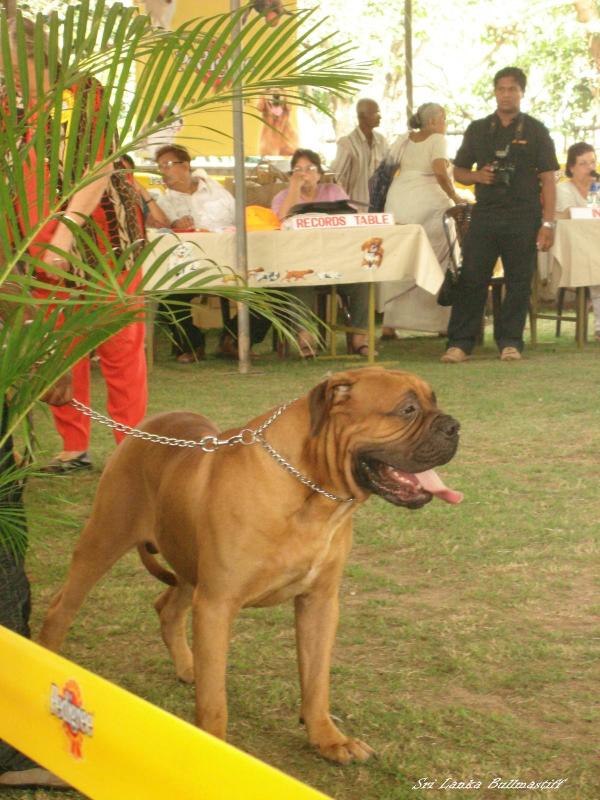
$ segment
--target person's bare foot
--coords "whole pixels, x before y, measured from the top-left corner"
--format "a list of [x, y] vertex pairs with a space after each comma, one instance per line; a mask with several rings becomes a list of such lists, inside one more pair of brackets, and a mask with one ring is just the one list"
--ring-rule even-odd
[[385, 341], [386, 340], [394, 340], [397, 338], [395, 333], [395, 329], [390, 327], [383, 327], [380, 338]]
[[[351, 354], [358, 355], [365, 357], [368, 357], [369, 353], [368, 340], [367, 336], [363, 334], [353, 334], [351, 340]], [[379, 354], [375, 350], [374, 355], [376, 356]]]
[[299, 330], [297, 336], [297, 341], [301, 357], [304, 359], [311, 359], [316, 357], [316, 342], [313, 336], [305, 330]]

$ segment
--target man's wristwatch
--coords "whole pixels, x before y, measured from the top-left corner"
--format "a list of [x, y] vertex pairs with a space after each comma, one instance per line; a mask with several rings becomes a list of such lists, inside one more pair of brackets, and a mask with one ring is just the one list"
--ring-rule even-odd
[[552, 221], [543, 221], [542, 223], [542, 227], [547, 228], [553, 230], [556, 228], [556, 222]]

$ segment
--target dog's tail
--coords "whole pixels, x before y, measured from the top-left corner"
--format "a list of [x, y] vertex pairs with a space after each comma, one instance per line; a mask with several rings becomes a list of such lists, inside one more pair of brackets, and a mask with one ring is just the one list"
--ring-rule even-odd
[[158, 552], [152, 543], [147, 542], [137, 546], [138, 553], [143, 564], [151, 574], [166, 584], [173, 586], [177, 586], [177, 578], [175, 574], [162, 566], [154, 556]]

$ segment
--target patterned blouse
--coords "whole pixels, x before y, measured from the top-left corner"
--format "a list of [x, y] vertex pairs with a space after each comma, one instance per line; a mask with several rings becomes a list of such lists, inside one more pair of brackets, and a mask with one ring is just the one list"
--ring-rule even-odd
[[[55, 197], [50, 197], [51, 174], [49, 160], [45, 159], [44, 197], [39, 202], [37, 176], [37, 155], [35, 147], [29, 146], [35, 132], [33, 126], [28, 127], [18, 145], [22, 155], [21, 161], [26, 192], [25, 205], [15, 196], [15, 205], [22, 234], [42, 220], [67, 207], [67, 202], [60, 204], [63, 185], [69, 185], [73, 176], [74, 168], [69, 177], [65, 173], [65, 157], [69, 136], [77, 136], [79, 154], [83, 148], [83, 171], [89, 167], [93, 139], [96, 133], [93, 116], [100, 108], [104, 91], [97, 81], [89, 80], [66, 93], [61, 122], [61, 140], [58, 175]], [[117, 259], [135, 243], [143, 244], [144, 236], [143, 221], [131, 175], [117, 168], [111, 175], [97, 208], [89, 215], [100, 230], [102, 235], [87, 221], [81, 226], [101, 253], [113, 252]], [[55, 217], [45, 222], [35, 237], [35, 242], [29, 249], [31, 255], [40, 257], [46, 243], [51, 241], [59, 220]], [[78, 242], [73, 244], [72, 252], [85, 264], [93, 265], [95, 261], [94, 247], [84, 242], [84, 237], [78, 237]], [[116, 136], [108, 143], [102, 135], [95, 159], [96, 163], [102, 160], [119, 145]], [[72, 98], [79, 92], [84, 92], [84, 97], [76, 130], [72, 130], [73, 110]], [[37, 268], [37, 276], [50, 283], [56, 283], [56, 277]], [[71, 268], [74, 275], [82, 276], [86, 270]], [[3, 104], [6, 109], [6, 99]]]

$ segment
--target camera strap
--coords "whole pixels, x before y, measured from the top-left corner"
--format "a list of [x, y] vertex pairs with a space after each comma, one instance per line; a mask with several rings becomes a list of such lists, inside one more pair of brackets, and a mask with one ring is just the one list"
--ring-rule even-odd
[[[516, 126], [514, 135], [508, 146], [514, 141], [523, 141], [523, 133], [525, 121], [525, 115], [520, 111], [516, 118]], [[498, 117], [495, 113], [491, 115], [490, 120], [489, 132], [492, 142], [492, 146], [494, 150], [494, 154], [495, 156], [496, 145], [495, 147], [494, 139], [498, 129]]]

